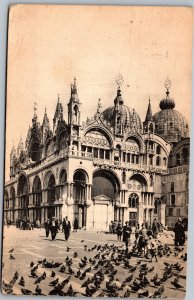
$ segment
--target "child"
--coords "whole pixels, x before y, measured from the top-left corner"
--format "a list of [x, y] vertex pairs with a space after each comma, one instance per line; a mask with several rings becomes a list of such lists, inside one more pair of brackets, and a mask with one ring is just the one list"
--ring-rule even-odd
[[150, 247], [151, 263], [154, 256], [157, 263], [158, 262], [157, 255], [157, 245], [153, 242], [151, 242]]

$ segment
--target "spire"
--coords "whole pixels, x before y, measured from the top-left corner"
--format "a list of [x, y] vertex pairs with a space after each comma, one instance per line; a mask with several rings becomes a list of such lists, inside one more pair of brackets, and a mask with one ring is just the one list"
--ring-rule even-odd
[[63, 107], [60, 101], [60, 97], [58, 93], [58, 98], [55, 112], [54, 119], [53, 117], [53, 122], [56, 123], [56, 120], [59, 119], [63, 119]]
[[76, 78], [74, 78], [74, 82], [75, 83], [71, 84], [71, 94], [70, 101], [79, 103], [79, 97], [78, 99], [77, 89]]
[[43, 121], [42, 126], [46, 126], [45, 127], [49, 126], [49, 119], [47, 113], [46, 107], [45, 106], [45, 111]]
[[152, 121], [152, 113], [150, 100], [149, 98], [148, 109], [147, 107], [147, 112], [145, 120], [145, 122]]
[[34, 125], [37, 121], [37, 104], [38, 103], [34, 102], [34, 115], [32, 119], [32, 122]]

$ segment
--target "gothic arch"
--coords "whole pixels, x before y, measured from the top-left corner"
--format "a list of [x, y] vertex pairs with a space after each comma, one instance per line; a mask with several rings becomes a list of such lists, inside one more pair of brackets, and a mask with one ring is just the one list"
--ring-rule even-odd
[[[52, 175], [53, 175], [54, 179], [55, 179], [55, 178], [54, 174], [52, 170], [48, 170], [44, 176], [44, 178], [43, 185], [45, 189], [48, 187], [49, 180]], [[56, 180], [55, 181], [56, 183]]]
[[17, 195], [25, 195], [29, 194], [30, 187], [28, 178], [26, 174], [24, 173], [26, 172], [21, 172], [18, 179], [17, 190]]

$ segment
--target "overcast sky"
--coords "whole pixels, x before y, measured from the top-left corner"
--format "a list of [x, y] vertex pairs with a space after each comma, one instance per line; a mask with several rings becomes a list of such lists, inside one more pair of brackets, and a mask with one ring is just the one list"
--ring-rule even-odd
[[16, 148], [21, 134], [25, 141], [27, 131], [32, 119], [34, 102], [37, 102], [37, 110], [39, 121], [42, 122], [45, 107], [46, 106], [51, 126], [55, 110], [58, 95], [59, 93], [64, 109], [64, 116], [67, 121], [67, 104], [70, 94], [70, 86], [75, 76], [77, 79], [78, 93], [81, 103], [81, 117], [82, 121], [88, 116], [94, 115], [97, 106], [98, 98], [100, 98], [104, 109], [113, 104], [117, 87], [114, 79], [120, 72], [125, 80], [122, 86], [122, 92], [125, 104], [137, 111], [142, 121], [144, 122], [149, 96], [151, 100], [153, 114], [159, 110], [159, 102], [165, 95], [164, 82], [168, 76], [172, 83], [170, 94], [175, 100], [177, 110], [181, 111], [190, 122], [191, 80], [191, 49], [192, 11], [188, 8], [132, 7], [84, 6], [18, 5], [11, 8], [9, 19], [8, 54], [7, 106], [6, 141], [6, 178], [9, 178], [9, 155], [14, 140]]

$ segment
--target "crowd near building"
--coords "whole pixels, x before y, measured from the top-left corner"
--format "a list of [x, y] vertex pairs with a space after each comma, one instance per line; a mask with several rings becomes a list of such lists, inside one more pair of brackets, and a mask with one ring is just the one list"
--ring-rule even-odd
[[[143, 123], [134, 108], [128, 107], [119, 84], [112, 106], [102, 110], [102, 101], [98, 100], [96, 112], [92, 118], [87, 118], [85, 122], [81, 123], [81, 102], [78, 96], [76, 81], [71, 85], [70, 98], [66, 111], [68, 116], [67, 121], [64, 117], [64, 108], [59, 96], [56, 105], [56, 109], [51, 123], [45, 110], [43, 121], [40, 123], [35, 106], [32, 122], [24, 142], [20, 139], [17, 149], [13, 146], [10, 156], [10, 180], [5, 183], [4, 198], [4, 220], [14, 222], [18, 219], [29, 219], [33, 221], [39, 220], [41, 224], [53, 216], [60, 220], [67, 216], [72, 223], [78, 217], [79, 228], [106, 230], [111, 221], [130, 221], [131, 225], [142, 224], [145, 220], [150, 226], [154, 219], [170, 228], [174, 227], [178, 217], [186, 220], [188, 215], [189, 152], [190, 144], [188, 123], [183, 115], [175, 109], [175, 102], [170, 95], [170, 81], [165, 82], [166, 94], [162, 100], [158, 101], [160, 110], [153, 115], [150, 101], [148, 98], [148, 106]], [[83, 104], [89, 100], [81, 99]]]

